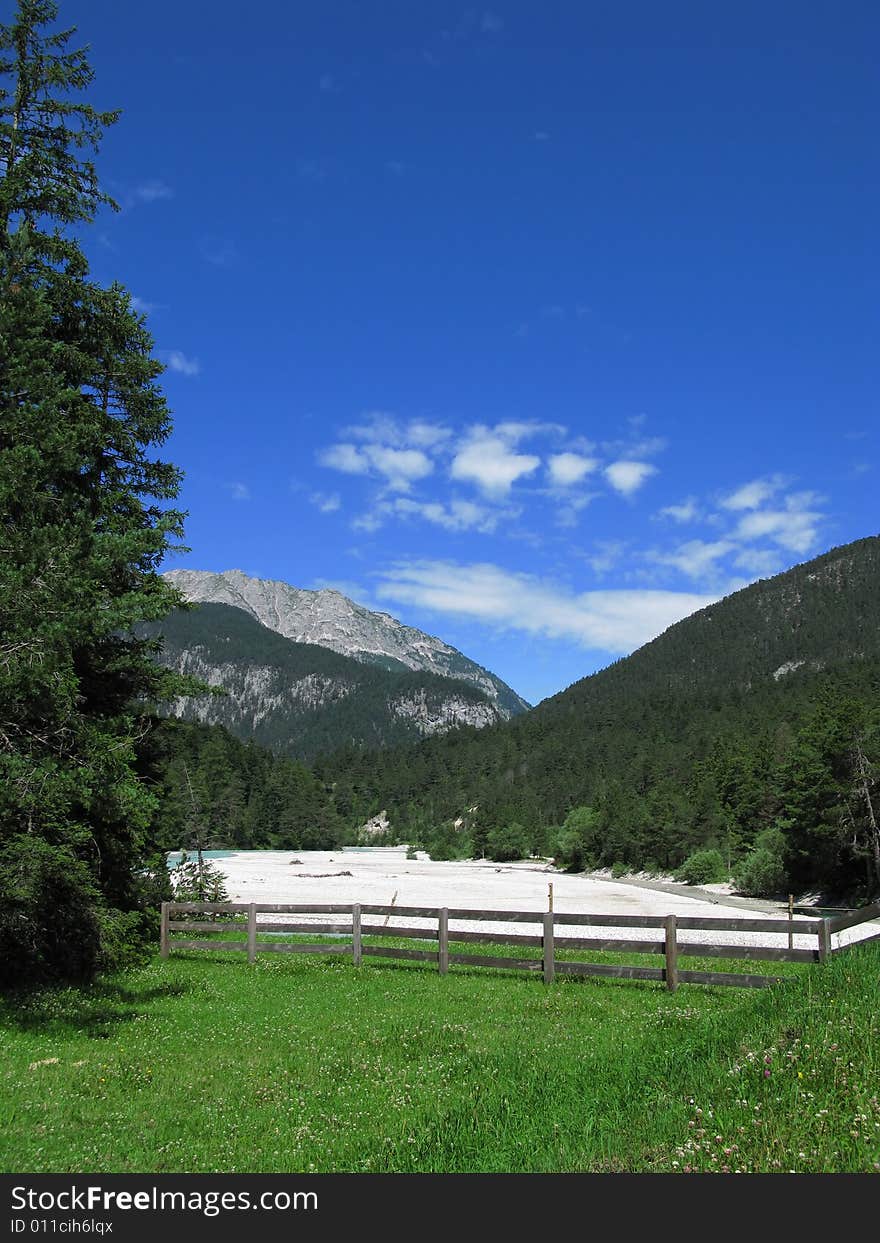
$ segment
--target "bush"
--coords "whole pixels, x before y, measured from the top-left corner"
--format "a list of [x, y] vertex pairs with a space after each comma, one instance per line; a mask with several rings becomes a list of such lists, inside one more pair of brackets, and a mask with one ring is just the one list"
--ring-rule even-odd
[[695, 852], [682, 864], [675, 874], [677, 880], [683, 883], [693, 885], [701, 885], [725, 881], [728, 877], [727, 869], [724, 858], [718, 849], [703, 849]]
[[617, 879], [629, 874], [631, 870], [630, 866], [625, 862], [620, 860], [615, 860], [612, 865], [611, 870], [611, 874], [613, 878]]
[[596, 867], [601, 843], [601, 835], [598, 812], [587, 806], [577, 806], [568, 813], [562, 826], [558, 829], [550, 840], [550, 848], [555, 863], [569, 871], [590, 871]]
[[521, 825], [515, 822], [505, 826], [493, 828], [487, 835], [486, 844], [486, 854], [491, 860], [500, 862], [513, 861], [530, 857], [531, 853], [529, 838], [526, 829]]
[[754, 847], [737, 868], [735, 875], [735, 883], [738, 890], [747, 896], [765, 897], [784, 892], [788, 881], [784, 862], [785, 840], [783, 833], [777, 828], [770, 828], [756, 838]]

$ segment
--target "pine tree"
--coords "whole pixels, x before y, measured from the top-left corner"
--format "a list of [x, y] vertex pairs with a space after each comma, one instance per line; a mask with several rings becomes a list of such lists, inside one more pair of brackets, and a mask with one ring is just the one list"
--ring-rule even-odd
[[0, 964], [0, 981], [86, 978], [141, 939], [147, 929], [142, 878], [155, 802], [134, 769], [143, 705], [170, 692], [170, 680], [154, 663], [151, 643], [131, 636], [134, 623], [162, 617], [181, 601], [157, 571], [164, 554], [182, 532], [182, 514], [170, 506], [179, 489], [180, 471], [151, 455], [170, 433], [170, 414], [157, 380], [164, 368], [150, 355], [154, 344], [121, 285], [102, 288], [90, 280], [87, 261], [70, 228], [93, 220], [100, 205], [110, 203], [84, 150], [96, 150], [103, 130], [119, 117], [75, 100], [93, 79], [85, 51], [68, 49], [73, 30], [48, 33], [58, 14], [54, 0], [18, 0], [13, 22], [0, 28], [0, 444]]

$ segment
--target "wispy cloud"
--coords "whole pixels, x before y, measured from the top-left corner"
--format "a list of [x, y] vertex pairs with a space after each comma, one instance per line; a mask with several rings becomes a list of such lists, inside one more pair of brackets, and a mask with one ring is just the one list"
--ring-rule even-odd
[[251, 492], [247, 484], [237, 481], [226, 485], [230, 493], [231, 497], [234, 501], [249, 501], [251, 498]]
[[804, 492], [786, 496], [782, 508], [755, 510], [744, 515], [739, 521], [734, 532], [734, 537], [747, 542], [767, 537], [778, 545], [790, 551], [803, 554], [809, 552], [818, 541], [819, 527], [823, 514], [813, 506], [821, 500], [814, 493]]
[[174, 198], [174, 190], [166, 183], [159, 179], [149, 179], [129, 189], [123, 194], [121, 206], [125, 211], [139, 205], [148, 205]]
[[737, 547], [732, 540], [704, 541], [695, 539], [678, 545], [673, 551], [649, 553], [649, 558], [658, 564], [671, 566], [692, 579], [703, 580], [715, 573], [717, 563]]
[[338, 492], [328, 493], [317, 491], [311, 494], [309, 498], [311, 504], [315, 506], [321, 513], [330, 513], [338, 511], [341, 507], [341, 498]]
[[417, 560], [397, 563], [378, 574], [377, 597], [438, 613], [474, 619], [506, 629], [573, 641], [583, 646], [613, 654], [629, 652], [661, 633], [675, 622], [712, 602], [717, 597], [679, 592], [647, 590], [616, 590], [573, 593], [564, 587], [527, 574], [512, 572], [490, 563], [463, 564], [446, 561]]
[[658, 516], [668, 518], [677, 523], [682, 524], [693, 522], [700, 516], [700, 510], [695, 497], [689, 497], [684, 502], [664, 507], [659, 510]]
[[723, 508], [732, 511], [739, 511], [756, 509], [786, 486], [787, 481], [785, 476], [778, 474], [754, 480], [739, 487], [732, 493], [723, 498], [720, 503]]
[[223, 268], [232, 268], [239, 262], [240, 256], [235, 242], [228, 237], [208, 236], [202, 238], [199, 243], [199, 249], [201, 256], [205, 261], [213, 266]]
[[152, 313], [159, 309], [160, 304], [151, 302], [141, 298], [136, 295], [131, 295], [131, 308], [138, 314], [147, 315]]
[[194, 377], [200, 374], [201, 367], [197, 359], [189, 357], [179, 350], [164, 351], [167, 367], [172, 371], [188, 377]]
[[447, 503], [435, 502], [416, 502], [406, 498], [399, 498], [394, 503], [394, 511], [400, 515], [417, 517], [452, 532], [474, 530], [480, 533], [493, 533], [503, 517], [510, 518], [517, 516], [519, 511], [492, 509], [468, 500], [455, 498]]

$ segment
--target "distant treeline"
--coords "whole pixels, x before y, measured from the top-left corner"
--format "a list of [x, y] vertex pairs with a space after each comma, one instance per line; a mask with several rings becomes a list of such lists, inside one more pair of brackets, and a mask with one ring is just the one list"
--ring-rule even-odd
[[160, 799], [154, 827], [157, 843], [165, 850], [194, 846], [199, 840], [205, 848], [332, 849], [350, 835], [336, 808], [332, 790], [302, 763], [273, 753], [251, 742], [244, 743], [219, 726], [209, 726], [172, 720], [156, 721], [141, 751], [142, 772]]

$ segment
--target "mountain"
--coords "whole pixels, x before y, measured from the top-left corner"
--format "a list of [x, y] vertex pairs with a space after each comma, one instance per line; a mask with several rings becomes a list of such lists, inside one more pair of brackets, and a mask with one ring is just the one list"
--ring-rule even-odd
[[301, 590], [281, 581], [252, 578], [237, 569], [218, 573], [190, 570], [173, 570], [164, 575], [190, 602], [231, 605], [243, 611], [267, 628], [295, 642], [321, 646], [358, 661], [391, 670], [414, 670], [471, 683], [491, 701], [505, 720], [527, 710], [530, 705], [494, 675], [437, 638], [402, 624], [388, 614], [369, 611], [333, 589]]
[[717, 846], [734, 862], [768, 829], [781, 825], [797, 842], [794, 873], [806, 883], [833, 875], [847, 885], [867, 854], [856, 823], [877, 822], [880, 805], [880, 731], [880, 537], [871, 537], [839, 548], [773, 578], [757, 582], [692, 615], [628, 657], [579, 682], [508, 723], [379, 755], [344, 755], [319, 766], [324, 779], [358, 792], [364, 814], [387, 807], [394, 830], [410, 838], [477, 806], [471, 843], [480, 850], [489, 834], [512, 824], [524, 829], [534, 849], [549, 849], [557, 826], [577, 807], [590, 832], [581, 832], [582, 858], [606, 864], [675, 866], [697, 846]]
[[223, 726], [236, 736], [302, 760], [346, 746], [358, 748], [399, 745], [461, 726], [484, 727], [502, 719], [498, 705], [472, 683], [402, 667], [388, 668], [352, 659], [326, 647], [295, 642], [262, 625], [248, 613], [228, 604], [205, 604], [189, 610], [177, 610], [160, 623], [139, 627], [139, 635], [162, 638], [161, 662], [168, 667], [226, 691], [225, 695], [186, 696], [170, 704], [170, 714], [183, 720]]

